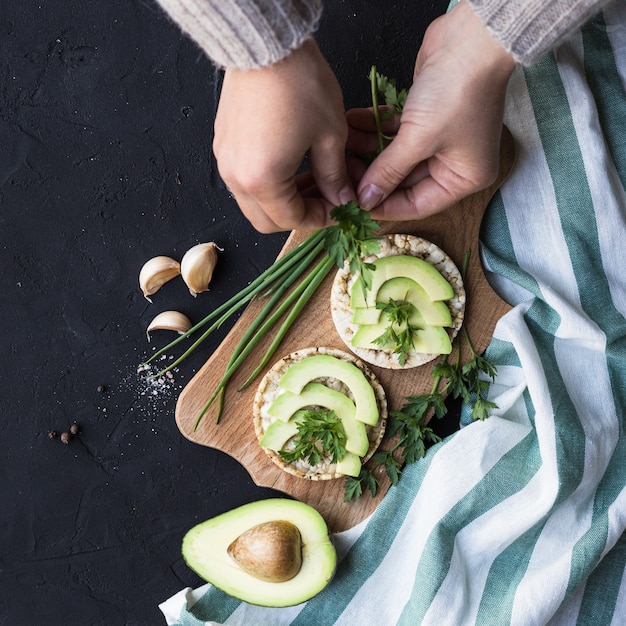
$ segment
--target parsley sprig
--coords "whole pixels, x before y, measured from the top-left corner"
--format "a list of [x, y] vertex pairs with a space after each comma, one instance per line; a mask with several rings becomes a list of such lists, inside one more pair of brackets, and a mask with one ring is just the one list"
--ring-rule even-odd
[[[368, 469], [362, 468], [358, 478], [347, 476], [344, 485], [344, 501], [349, 502], [353, 500], [358, 500], [367, 488], [374, 498], [378, 490], [379, 483], [373, 471]], [[372, 457], [372, 462], [374, 458]]]
[[324, 246], [330, 258], [334, 260], [338, 268], [342, 268], [347, 259], [352, 274], [360, 273], [366, 290], [371, 289], [372, 273], [375, 269], [374, 263], [365, 262], [362, 258], [379, 251], [379, 243], [374, 234], [379, 228], [378, 224], [373, 220], [368, 212], [360, 208], [356, 202], [351, 201], [346, 204], [337, 206], [332, 209], [330, 215], [338, 224], [325, 228]]
[[[372, 66], [370, 72], [370, 82], [372, 103], [372, 107], [376, 125], [378, 138], [378, 149], [377, 154], [383, 151], [385, 145], [385, 141], [390, 141], [394, 137], [383, 134], [382, 127], [382, 120], [387, 119], [402, 113], [409, 93], [405, 88], [398, 91], [395, 81], [381, 74], [377, 71], [376, 66]], [[381, 115], [379, 98], [382, 97], [386, 105], [391, 108], [383, 115]]]
[[298, 412], [298, 431], [294, 439], [294, 449], [278, 451], [285, 462], [290, 463], [301, 460], [306, 462], [313, 466], [326, 458], [330, 458], [332, 463], [336, 463], [342, 460], [346, 453], [346, 433], [341, 421], [331, 409], [321, 408], [303, 410]]
[[405, 300], [397, 301], [391, 297], [387, 303], [381, 302], [376, 302], [376, 308], [382, 311], [382, 314], [386, 317], [388, 324], [381, 335], [372, 341], [383, 349], [389, 346], [393, 346], [393, 352], [398, 354], [398, 363], [403, 366], [409, 353], [414, 347], [414, 335], [421, 329], [410, 322], [411, 316], [417, 308], [410, 302]]
[[377, 93], [383, 96], [386, 105], [391, 107], [385, 117], [391, 117], [397, 114], [402, 114], [408, 94], [408, 90], [404, 89], [398, 90], [394, 79], [390, 79], [386, 76], [379, 73], [374, 68]]

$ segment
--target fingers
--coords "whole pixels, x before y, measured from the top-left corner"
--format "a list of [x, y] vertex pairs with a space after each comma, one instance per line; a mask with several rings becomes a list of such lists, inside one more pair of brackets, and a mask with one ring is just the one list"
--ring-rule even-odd
[[229, 187], [241, 211], [256, 230], [266, 234], [294, 229], [302, 220], [305, 210], [304, 202], [300, 194], [287, 189], [277, 194], [276, 190], [260, 189], [234, 183]]
[[380, 154], [376, 158], [365, 173], [358, 186], [357, 193], [360, 205], [367, 210], [371, 210], [391, 194], [414, 171], [416, 167], [427, 155], [423, 155], [419, 145], [401, 130], [394, 141]]
[[[362, 131], [369, 133], [377, 132], [376, 121], [372, 107], [367, 108], [356, 108], [348, 110], [346, 114], [346, 118], [349, 128]], [[396, 133], [400, 124], [400, 118], [398, 115], [390, 116], [392, 108], [385, 105], [379, 107], [381, 127], [384, 133]]]
[[[379, 146], [376, 122], [372, 108], [350, 109], [346, 114], [346, 118], [349, 130], [346, 148], [349, 152], [360, 155], [376, 152]], [[398, 130], [400, 123], [400, 118], [398, 115], [388, 118], [386, 112], [390, 109], [387, 107], [381, 107], [381, 129], [384, 134], [388, 136], [394, 136]], [[386, 139], [385, 144], [390, 143]]]
[[[232, 192], [242, 211], [256, 229], [262, 232], [272, 232], [325, 225], [332, 206], [357, 198], [345, 164], [345, 147], [348, 131], [341, 89], [332, 71], [311, 38], [279, 63], [254, 71], [226, 70], [216, 118], [213, 147], [221, 176]], [[298, 180], [296, 175], [307, 153], [309, 158], [311, 180], [306, 183]], [[308, 192], [303, 196], [303, 185], [317, 189], [317, 195]], [[250, 98], [250, 94], [272, 94], [272, 98]]]
[[483, 170], [482, 175], [471, 178], [465, 178], [454, 171], [437, 159], [430, 159], [429, 161], [420, 163], [399, 187], [388, 196], [384, 201], [371, 211], [372, 219], [399, 221], [421, 219], [431, 216], [450, 207], [473, 193], [485, 188], [494, 181], [497, 173], [497, 167]]
[[327, 139], [314, 143], [309, 153], [311, 173], [320, 192], [325, 199], [333, 205], [344, 204], [352, 200], [356, 200], [356, 195], [347, 171], [345, 155], [345, 145], [347, 133], [347, 127], [343, 134], [335, 134]]
[[444, 187], [431, 177], [429, 176], [424, 178], [415, 185], [395, 190], [387, 199], [371, 211], [372, 219], [386, 221], [402, 221], [426, 218], [448, 208], [463, 198], [464, 194], [460, 192], [454, 193]]

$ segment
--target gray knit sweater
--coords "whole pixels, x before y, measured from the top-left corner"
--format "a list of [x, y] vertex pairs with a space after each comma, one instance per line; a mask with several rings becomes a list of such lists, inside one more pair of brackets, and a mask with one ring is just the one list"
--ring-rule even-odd
[[[200, 46], [218, 66], [245, 69], [258, 68], [277, 62], [302, 44], [315, 30], [322, 8], [322, 0], [157, 0], [171, 16]], [[611, 0], [466, 0], [496, 39], [522, 64], [530, 64], [557, 45], [570, 32], [581, 25]]]

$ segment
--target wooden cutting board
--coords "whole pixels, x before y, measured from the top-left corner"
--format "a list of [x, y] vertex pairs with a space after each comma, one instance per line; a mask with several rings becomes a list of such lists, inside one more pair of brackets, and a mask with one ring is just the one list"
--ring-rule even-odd
[[[215, 424], [215, 411], [211, 408], [195, 431], [194, 426], [199, 413], [218, 383], [235, 344], [262, 307], [262, 302], [252, 301], [220, 346], [182, 391], [176, 407], [176, 422], [182, 434], [193, 442], [221, 450], [236, 458], [247, 470], [257, 485], [277, 490], [315, 507], [325, 518], [332, 532], [337, 532], [352, 527], [372, 513], [389, 487], [389, 482], [382, 475], [380, 492], [374, 499], [367, 493], [355, 502], [343, 503], [343, 479], [312, 481], [287, 474], [275, 465], [258, 445], [252, 421], [252, 403], [256, 390], [254, 384], [242, 392], [235, 391], [254, 368], [270, 338], [243, 365], [226, 390], [222, 416], [219, 424]], [[467, 298], [465, 322], [476, 350], [480, 353], [488, 346], [497, 320], [511, 308], [493, 292], [485, 278], [479, 261], [478, 240], [480, 224], [488, 202], [512, 169], [514, 158], [513, 140], [505, 128], [501, 145], [499, 177], [489, 188], [466, 199], [442, 213], [420, 221], [381, 223], [381, 233], [405, 233], [420, 236], [436, 244], [446, 252], [460, 269], [466, 250], [472, 251], [465, 283]], [[330, 314], [329, 295], [335, 272], [331, 272], [285, 338], [267, 369], [282, 356], [302, 348], [324, 346], [348, 350], [335, 330]], [[432, 386], [431, 368], [433, 363], [403, 371], [372, 368], [386, 390], [390, 410], [400, 409], [406, 396], [429, 392]], [[281, 254], [300, 243], [308, 233], [294, 231], [287, 241]], [[469, 359], [469, 351], [465, 348], [462, 353], [464, 362]]]

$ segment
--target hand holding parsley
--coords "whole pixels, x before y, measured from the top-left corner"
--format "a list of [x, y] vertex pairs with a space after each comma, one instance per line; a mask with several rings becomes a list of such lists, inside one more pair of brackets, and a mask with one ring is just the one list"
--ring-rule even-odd
[[368, 154], [377, 150], [380, 154], [364, 172], [362, 167], [357, 191], [360, 204], [378, 220], [403, 220], [423, 218], [443, 210], [463, 198], [490, 185], [497, 174], [505, 92], [509, 78], [515, 66], [513, 59], [492, 37], [479, 19], [465, 2], [461, 1], [450, 12], [434, 21], [429, 27], [417, 57], [412, 85], [404, 102], [388, 100], [385, 85], [383, 93], [390, 108], [397, 113], [402, 106], [402, 113], [381, 121], [385, 135], [396, 135], [392, 142], [380, 153], [380, 126], [373, 109], [354, 109], [348, 112], [349, 134], [347, 149], [356, 154]]
[[[221, 176], [232, 192], [243, 213], [257, 230], [266, 233], [284, 230], [320, 228], [330, 224], [329, 213], [333, 206], [356, 198], [346, 171], [345, 150], [347, 127], [341, 90], [336, 78], [312, 38], [279, 63], [259, 69], [247, 71], [226, 69], [215, 125], [214, 150]], [[295, 177], [307, 153], [309, 157], [310, 176], [302, 180]], [[305, 193], [304, 187], [315, 185], [316, 194]]]

